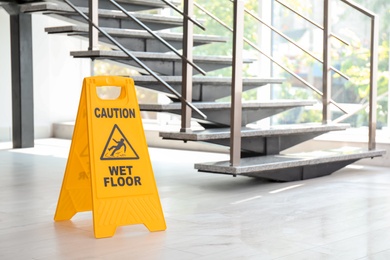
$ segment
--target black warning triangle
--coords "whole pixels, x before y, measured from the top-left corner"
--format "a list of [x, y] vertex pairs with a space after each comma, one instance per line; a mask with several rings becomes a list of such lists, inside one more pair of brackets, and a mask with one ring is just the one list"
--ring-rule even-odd
[[100, 160], [135, 160], [140, 158], [128, 140], [120, 129], [116, 123], [112, 130], [108, 139], [101, 155]]

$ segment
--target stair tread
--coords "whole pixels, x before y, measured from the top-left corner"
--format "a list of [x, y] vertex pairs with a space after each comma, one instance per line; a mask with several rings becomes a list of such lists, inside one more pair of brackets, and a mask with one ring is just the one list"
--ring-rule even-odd
[[[294, 134], [298, 133], [302, 134], [316, 132], [346, 130], [349, 126], [349, 124], [324, 124], [308, 123], [306, 124], [301, 124], [281, 125], [258, 128], [242, 127], [241, 132], [241, 137], [268, 136], [276, 136]], [[167, 139], [183, 140], [188, 141], [203, 141], [217, 139], [226, 139], [230, 138], [230, 128], [216, 128], [212, 129], [200, 130], [189, 132], [159, 132], [160, 137]]]
[[[193, 77], [192, 80], [193, 83], [198, 84], [206, 83], [212, 85], [229, 84], [233, 81], [231, 77], [224, 77], [204, 76], [197, 77]], [[267, 78], [252, 77], [248, 78], [243, 78], [243, 85], [262, 84], [260, 85], [267, 84], [280, 84], [285, 80], [280, 78]], [[132, 76], [132, 78], [136, 84], [140, 82], [145, 83], [155, 83], [156, 79], [151, 76]], [[168, 83], [175, 83], [182, 84], [182, 76], [161, 76], [162, 79]]]
[[[130, 29], [106, 28], [101, 28], [112, 36], [128, 37], [147, 38], [155, 38], [147, 32], [142, 30]], [[50, 34], [59, 33], [83, 33], [87, 34], [89, 30], [87, 26], [68, 25], [66, 26], [61, 26], [51, 27], [45, 28], [45, 31]], [[226, 42], [227, 38], [215, 35], [200, 35], [194, 34], [194, 41], [203, 42]], [[183, 39], [183, 35], [179, 33], [161, 32], [155, 32], [156, 34], [165, 39], [174, 39], [181, 40]]]
[[[167, 5], [161, 1], [151, 0], [131, 0], [132, 5], [133, 4], [146, 5], [156, 6], [163, 8], [169, 6]], [[170, 4], [171, 3], [175, 5], [180, 5], [180, 1], [176, 0], [170, 0]], [[122, 2], [128, 2], [128, 0], [122, 0]], [[118, 0], [116, 1], [120, 2]]]
[[[192, 84], [193, 88], [192, 99], [193, 102], [201, 102], [214, 101], [224, 97], [227, 97], [231, 95], [232, 77], [199, 76], [192, 77]], [[177, 99], [174, 95], [152, 76], [132, 76], [136, 86], [145, 88], [164, 93], [166, 95], [173, 99]], [[249, 78], [243, 78], [242, 82], [243, 84], [243, 91], [247, 91], [252, 89], [261, 87], [268, 84], [281, 84], [286, 79], [276, 78], [269, 78], [251, 77]], [[160, 77], [179, 93], [182, 91], [182, 76], [162, 76]]]
[[[87, 58], [91, 57], [98, 58], [114, 58], [119, 59], [126, 58], [124, 59], [130, 58], [124, 52], [120, 51], [96, 50], [86, 50], [84, 51], [71, 51], [71, 55], [76, 58]], [[164, 60], [181, 61], [181, 58], [175, 54], [171, 53], [144, 52], [130, 52], [135, 56], [142, 59], [159, 60]], [[213, 62], [217, 63], [232, 62], [232, 58], [225, 56], [194, 56], [193, 59], [194, 62], [205, 61], [212, 63]], [[248, 58], [244, 59], [244, 63], [249, 63], [254, 61], [254, 59], [249, 59]]]
[[[169, 6], [167, 5], [161, 1], [151, 0], [130, 0], [132, 1], [124, 0], [115, 0], [121, 5], [127, 6], [126, 5], [138, 6], [138, 8], [145, 9], [143, 8], [147, 7], [147, 9], [165, 8]], [[173, 4], [176, 5], [176, 6], [180, 4], [180, 2], [174, 1], [169, 1]], [[99, 1], [99, 8], [101, 8], [102, 4], [106, 2], [105, 1], [101, 1], [100, 3]], [[109, 8], [113, 8], [113, 6], [114, 5], [110, 4], [107, 0]], [[75, 1], [74, 3], [75, 5], [79, 6], [80, 2]], [[87, 2], [88, 1], [82, 0], [79, 1], [83, 1]], [[88, 2], [83, 4], [87, 4], [88, 6]]]
[[[21, 12], [45, 12], [49, 14], [54, 14], [54, 13], [62, 15], [71, 14], [77, 14], [71, 7], [64, 3], [42, 2], [38, 3], [26, 4], [21, 7]], [[153, 21], [159, 23], [169, 23], [173, 24], [182, 25], [182, 19], [181, 17], [161, 15], [150, 14], [142, 13], [131, 13], [136, 17], [145, 21]], [[121, 18], [130, 19], [124, 14], [118, 10], [114, 10], [115, 8], [113, 5], [113, 10], [108, 10], [102, 9], [98, 9], [99, 17], [104, 18]], [[82, 7], [77, 8], [82, 12], [88, 15], [88, 8]]]
[[236, 175], [254, 172], [267, 171], [310, 165], [351, 160], [356, 160], [365, 158], [378, 157], [383, 155], [387, 152], [384, 150], [370, 150], [353, 147], [343, 147], [336, 149], [319, 151], [290, 154], [271, 155], [265, 156], [242, 158], [239, 166], [231, 166], [229, 161], [199, 163], [195, 164], [195, 169], [205, 172], [212, 172], [217, 173], [232, 174]]
[[[264, 102], [252, 101], [242, 102], [242, 109], [248, 109], [255, 108], [253, 109], [264, 108], [289, 107], [302, 106], [309, 106], [314, 105], [318, 101], [310, 100], [276, 100], [272, 101], [268, 101]], [[158, 111], [181, 110], [181, 103], [176, 101], [175, 103], [163, 104], [140, 104], [140, 109], [145, 109]], [[194, 106], [200, 109], [229, 109], [232, 103], [228, 102], [191, 102]]]

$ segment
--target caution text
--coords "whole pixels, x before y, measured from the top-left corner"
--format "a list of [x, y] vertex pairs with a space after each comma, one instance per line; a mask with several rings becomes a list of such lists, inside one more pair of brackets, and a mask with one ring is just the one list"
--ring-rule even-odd
[[96, 107], [94, 110], [95, 117], [98, 118], [135, 118], [136, 116], [135, 109], [133, 108], [102, 108]]

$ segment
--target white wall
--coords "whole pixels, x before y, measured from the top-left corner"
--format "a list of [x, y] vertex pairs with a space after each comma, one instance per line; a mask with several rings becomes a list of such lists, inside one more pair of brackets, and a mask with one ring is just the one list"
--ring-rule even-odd
[[[87, 49], [87, 42], [63, 35], [48, 35], [44, 30], [45, 27], [61, 25], [65, 25], [65, 22], [40, 14], [32, 14], [33, 38], [33, 63], [34, 97], [35, 138], [46, 138], [52, 136], [52, 123], [75, 120], [79, 101], [81, 87], [83, 78], [90, 75], [90, 61], [87, 59], [75, 59], [70, 56], [70, 51], [83, 50]], [[7, 141], [11, 140], [12, 126], [11, 93], [11, 68], [10, 59], [9, 16], [4, 10], [0, 9], [0, 76], [1, 80], [0, 95], [0, 141]]]
[[0, 85], [1, 83], [0, 90], [0, 141], [7, 141], [11, 139], [11, 127], [12, 122], [11, 105], [11, 73], [10, 54], [9, 21], [9, 17], [5, 11], [0, 7], [0, 80], [1, 78]]

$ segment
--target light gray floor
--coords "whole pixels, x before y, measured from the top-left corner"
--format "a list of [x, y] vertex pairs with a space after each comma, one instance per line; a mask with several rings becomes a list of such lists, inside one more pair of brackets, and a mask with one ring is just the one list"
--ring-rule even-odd
[[36, 148], [12, 150], [0, 142], [0, 259], [178, 259], [354, 259], [390, 259], [390, 169], [353, 165], [327, 177], [291, 183], [276, 183], [244, 177], [236, 177], [199, 173], [193, 169], [193, 163], [225, 159], [227, 155], [151, 148], [150, 154], [167, 224], [167, 231], [150, 233], [143, 225], [120, 227], [113, 238], [94, 239], [91, 212], [79, 213], [70, 221], [54, 222], [53, 217], [57, 202], [70, 142], [65, 140], [47, 139], [36, 141]]

